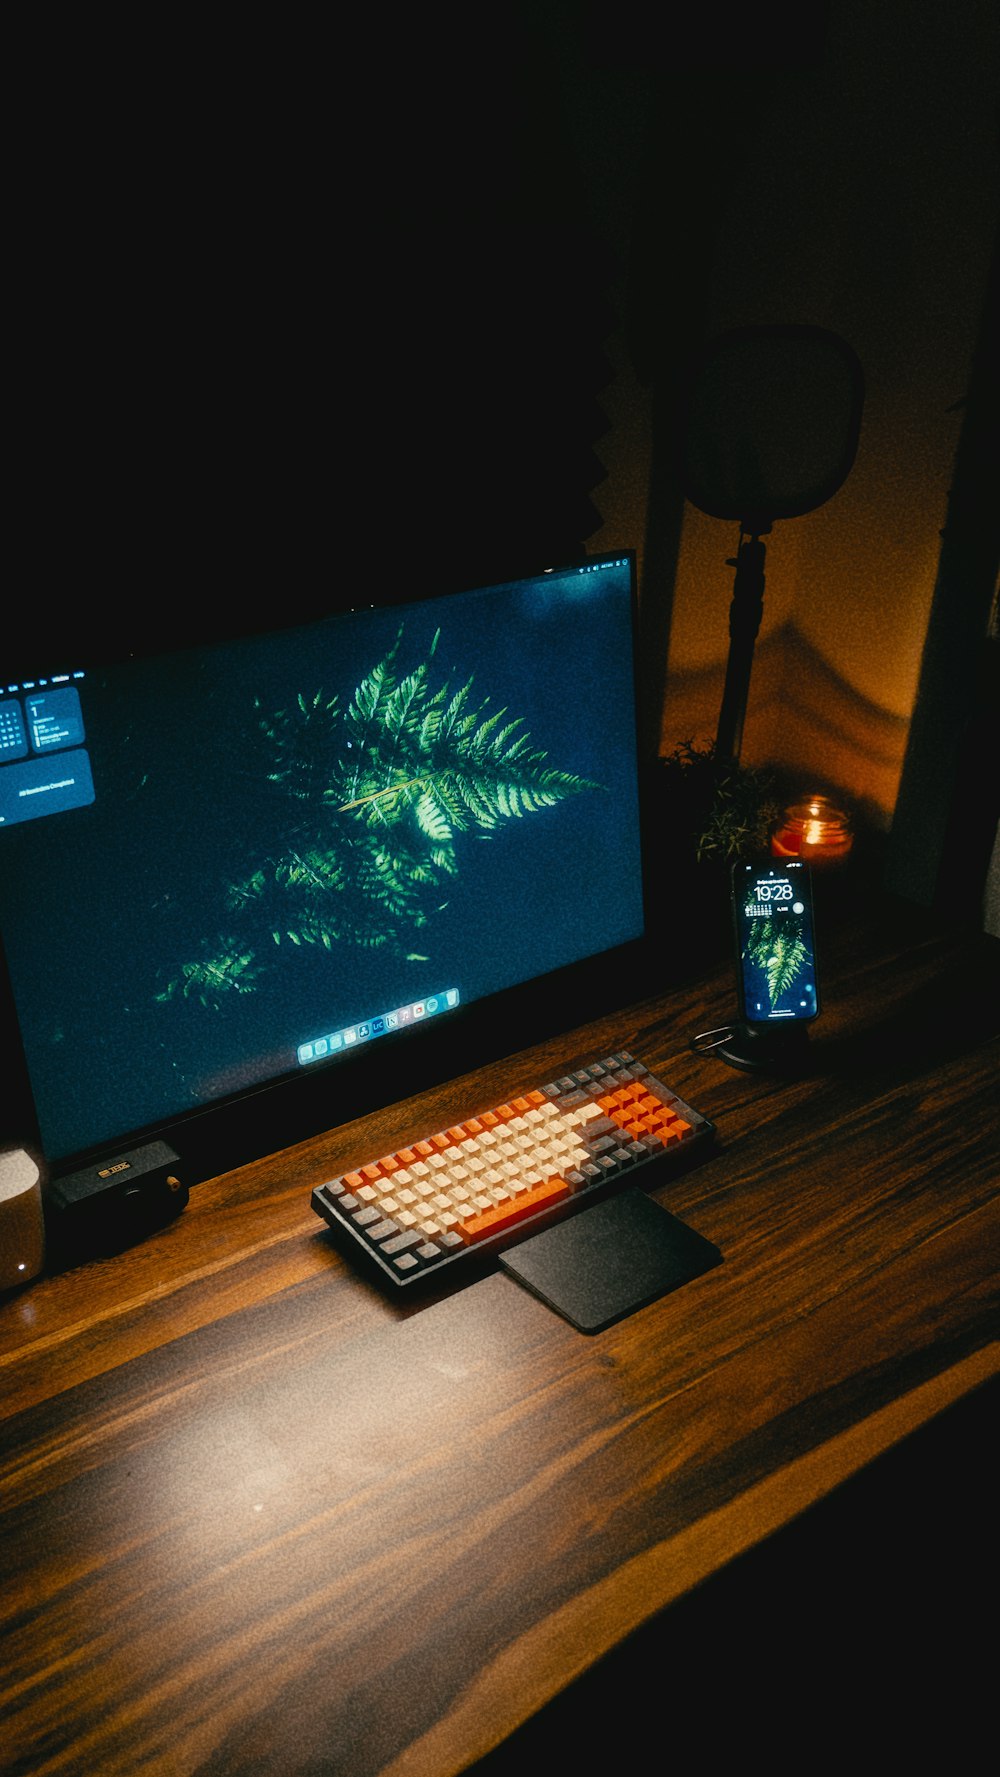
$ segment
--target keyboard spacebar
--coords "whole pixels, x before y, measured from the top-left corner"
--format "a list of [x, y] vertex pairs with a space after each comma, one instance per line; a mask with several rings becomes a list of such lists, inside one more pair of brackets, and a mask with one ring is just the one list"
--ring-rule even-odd
[[467, 1244], [472, 1244], [488, 1235], [504, 1229], [569, 1194], [570, 1188], [565, 1179], [555, 1176], [521, 1193], [515, 1198], [479, 1212], [458, 1225], [456, 1230]]

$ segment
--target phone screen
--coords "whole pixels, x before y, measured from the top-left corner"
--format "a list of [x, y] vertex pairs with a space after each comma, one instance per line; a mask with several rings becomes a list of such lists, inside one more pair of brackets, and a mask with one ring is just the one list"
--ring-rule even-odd
[[733, 867], [733, 908], [740, 1010], [744, 1022], [751, 1024], [791, 1023], [815, 1019], [820, 1009], [810, 867], [801, 861], [787, 860], [763, 865], [738, 864]]

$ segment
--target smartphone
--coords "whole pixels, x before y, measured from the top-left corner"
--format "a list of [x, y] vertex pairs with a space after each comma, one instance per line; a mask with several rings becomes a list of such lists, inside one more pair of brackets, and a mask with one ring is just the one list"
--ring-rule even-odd
[[796, 1025], [814, 1020], [820, 1011], [812, 884], [809, 865], [799, 860], [776, 860], [755, 864], [737, 863], [732, 870], [732, 901], [739, 1007], [743, 1023], [752, 1026]]

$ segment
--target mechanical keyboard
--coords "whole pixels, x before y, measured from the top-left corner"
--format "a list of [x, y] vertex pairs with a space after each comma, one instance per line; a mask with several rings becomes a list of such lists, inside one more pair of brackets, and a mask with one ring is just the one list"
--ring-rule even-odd
[[664, 1166], [673, 1172], [689, 1164], [713, 1138], [716, 1128], [625, 1050], [608, 1056], [488, 1108], [312, 1189], [312, 1208], [335, 1232], [342, 1233], [395, 1284], [403, 1286], [439, 1276], [443, 1267], [467, 1261], [513, 1243], [627, 1183], [645, 1186], [662, 1182]]

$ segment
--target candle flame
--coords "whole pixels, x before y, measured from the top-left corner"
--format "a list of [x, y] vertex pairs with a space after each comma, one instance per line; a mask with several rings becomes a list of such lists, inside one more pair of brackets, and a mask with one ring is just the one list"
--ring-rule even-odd
[[782, 824], [772, 834], [771, 844], [772, 854], [780, 856], [801, 856], [816, 864], [842, 860], [851, 852], [853, 841], [850, 818], [824, 795], [815, 793], [785, 809]]

